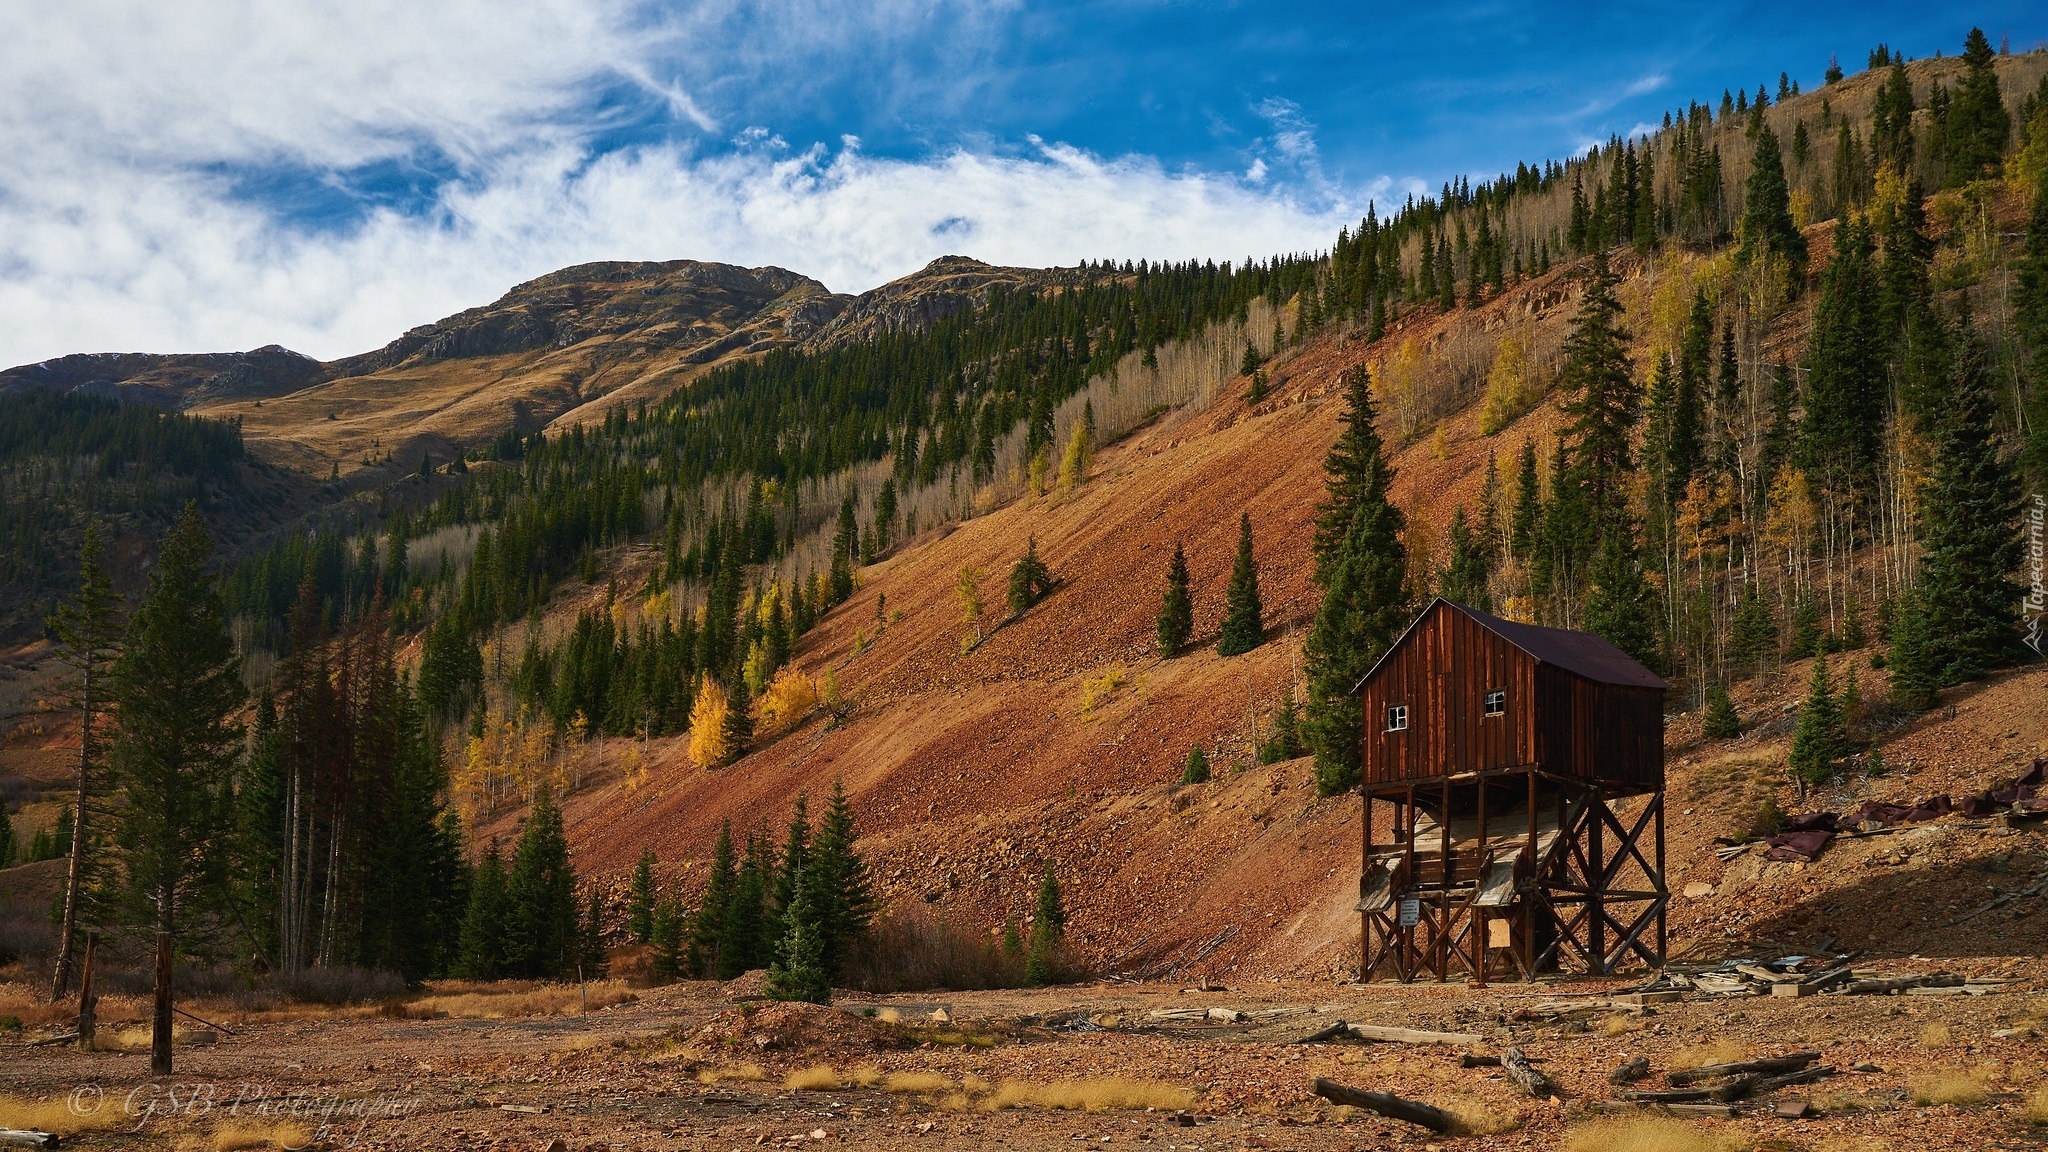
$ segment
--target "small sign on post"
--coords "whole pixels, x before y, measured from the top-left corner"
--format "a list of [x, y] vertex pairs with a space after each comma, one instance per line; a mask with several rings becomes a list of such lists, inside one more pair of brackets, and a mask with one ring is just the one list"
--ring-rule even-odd
[[1404, 929], [1416, 927], [1420, 920], [1420, 909], [1421, 901], [1416, 898], [1403, 898], [1400, 902], [1398, 917], [1398, 926]]

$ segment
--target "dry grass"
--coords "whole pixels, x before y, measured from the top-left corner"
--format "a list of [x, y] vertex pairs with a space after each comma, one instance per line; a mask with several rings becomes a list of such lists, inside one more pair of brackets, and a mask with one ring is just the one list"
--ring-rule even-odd
[[308, 1147], [313, 1142], [313, 1131], [306, 1126], [292, 1122], [263, 1123], [231, 1121], [216, 1128], [206, 1146], [218, 1152], [266, 1148], [295, 1149]]
[[1517, 1112], [1501, 1110], [1491, 1103], [1478, 1097], [1464, 1096], [1440, 1102], [1438, 1106], [1451, 1113], [1457, 1120], [1457, 1134], [1467, 1136], [1483, 1136], [1500, 1134], [1512, 1131], [1520, 1125], [1521, 1117]]
[[884, 1078], [884, 1073], [878, 1067], [871, 1065], [863, 1065], [855, 1068], [847, 1075], [847, 1082], [857, 1087], [868, 1088], [873, 1087], [881, 1083]]
[[876, 1018], [879, 1022], [892, 1024], [901, 1022], [903, 1018], [901, 1013], [898, 1009], [891, 1007], [884, 1007], [878, 1011]]
[[1722, 1039], [1681, 1049], [1672, 1055], [1668, 1066], [1675, 1071], [1741, 1061], [1747, 1058], [1748, 1052], [1744, 1046], [1731, 1040]]
[[1949, 1024], [1942, 1022], [1934, 1022], [1925, 1026], [1919, 1034], [1919, 1043], [1926, 1047], [1942, 1047], [1951, 1043], [1952, 1033]]
[[1641, 1020], [1624, 1013], [1607, 1016], [1600, 1021], [1597, 1030], [1601, 1036], [1613, 1037], [1640, 1030], [1644, 1027]]
[[1908, 1084], [1914, 1103], [1923, 1106], [1947, 1104], [1981, 1104], [1988, 1095], [1987, 1078], [1983, 1070], [1946, 1069], [1931, 1072], [1912, 1078]]
[[710, 1085], [725, 1081], [741, 1081], [754, 1082], [766, 1080], [767, 1073], [760, 1065], [749, 1063], [741, 1065], [718, 1068], [707, 1068], [699, 1071], [696, 1078], [699, 1083]]
[[117, 1098], [110, 1106], [104, 1105], [90, 1114], [80, 1115], [73, 1112], [64, 1097], [35, 1101], [13, 1096], [0, 1096], [0, 1127], [62, 1134], [113, 1127], [125, 1118]]
[[2043, 1126], [2048, 1124], [2048, 1085], [2035, 1090], [2030, 1096], [2019, 1114], [2021, 1119], [2031, 1125]]
[[1733, 1134], [1705, 1130], [1684, 1121], [1647, 1117], [1633, 1117], [1591, 1123], [1572, 1130], [1560, 1146], [1560, 1152], [1732, 1152], [1743, 1147], [1745, 1142]]
[[1813, 1106], [1822, 1113], [1832, 1115], [1875, 1110], [1887, 1107], [1890, 1103], [1883, 1098], [1851, 1092], [1817, 1093], [1812, 1099]]
[[817, 1064], [803, 1069], [790, 1072], [784, 1079], [784, 1089], [791, 1091], [831, 1091], [841, 1087], [841, 1081], [833, 1066], [826, 1064]]
[[444, 1013], [451, 1018], [492, 1019], [539, 1016], [574, 1015], [636, 1000], [636, 995], [620, 980], [586, 985], [516, 985], [505, 989], [486, 985], [474, 990], [452, 990], [423, 997], [404, 1006], [404, 1015], [416, 1018], [434, 1018]]
[[1113, 1109], [1184, 1109], [1193, 1105], [1196, 1096], [1188, 1089], [1156, 1081], [1109, 1077], [1078, 1080], [1065, 1080], [1042, 1085], [1021, 1081], [1004, 1081], [986, 1101], [986, 1106], [994, 1108], [1037, 1107], [1095, 1112]]

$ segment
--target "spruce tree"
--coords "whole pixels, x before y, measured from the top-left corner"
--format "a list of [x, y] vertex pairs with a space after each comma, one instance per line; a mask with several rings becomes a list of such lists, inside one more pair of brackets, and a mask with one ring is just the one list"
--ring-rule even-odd
[[1807, 389], [1796, 449], [1799, 464], [1829, 492], [1845, 497], [1865, 489], [1874, 475], [1886, 400], [1885, 340], [1878, 326], [1882, 296], [1872, 259], [1874, 248], [1871, 231], [1860, 216], [1837, 222], [1834, 254], [1823, 274], [1806, 355]]
[[1227, 657], [1245, 653], [1264, 643], [1263, 608], [1259, 592], [1257, 567], [1253, 551], [1253, 535], [1248, 513], [1241, 513], [1239, 541], [1226, 599], [1226, 609], [1217, 646], [1218, 654]]
[[1061, 888], [1049, 863], [1043, 871], [1038, 891], [1025, 968], [1026, 983], [1035, 986], [1047, 985], [1057, 979], [1061, 965], [1067, 916]]
[[766, 930], [769, 938], [779, 940], [786, 927], [782, 922], [787, 910], [796, 903], [798, 885], [811, 863], [811, 829], [809, 820], [807, 794], [799, 793], [787, 831], [784, 846], [777, 859], [768, 897], [770, 917]]
[[771, 999], [826, 1004], [831, 1002], [830, 980], [823, 962], [824, 929], [807, 887], [798, 875], [794, 885], [795, 899], [781, 917], [784, 927], [774, 958], [767, 970], [765, 991]]
[[1963, 58], [1967, 67], [1954, 92], [1942, 132], [1946, 162], [1944, 183], [1952, 188], [1995, 174], [2011, 134], [2011, 120], [2002, 99], [1994, 65], [1995, 54], [1981, 29], [1973, 27], [1966, 38]]
[[1525, 439], [1519, 454], [1515, 498], [1509, 526], [1510, 545], [1515, 554], [1526, 559], [1535, 548], [1542, 523], [1542, 506], [1537, 456], [1533, 442]]
[[[228, 632], [221, 598], [208, 567], [213, 546], [195, 503], [190, 503], [163, 539], [143, 602], [129, 623], [123, 647], [109, 678], [118, 717], [110, 759], [124, 796], [111, 840], [121, 863], [125, 906], [133, 920], [155, 931], [160, 956], [203, 929], [207, 913], [218, 910], [214, 896], [227, 890], [234, 774], [243, 740], [236, 716], [246, 699], [234, 643]], [[152, 1049], [152, 1074], [171, 1073], [172, 988], [157, 990]]]
[[1818, 604], [1810, 593], [1803, 593], [1796, 604], [1788, 644], [1787, 655], [1789, 659], [1804, 659], [1820, 654], [1824, 646], [1824, 638], [1821, 627]]
[[1789, 192], [1778, 139], [1768, 126], [1759, 129], [1752, 157], [1752, 171], [1745, 185], [1745, 203], [1741, 226], [1742, 244], [1738, 258], [1744, 263], [1754, 263], [1772, 256], [1786, 262], [1786, 286], [1794, 291], [1803, 280], [1807, 257], [1806, 243], [1794, 222], [1789, 207]]
[[1731, 627], [1731, 652], [1742, 675], [1759, 675], [1766, 670], [1775, 654], [1777, 646], [1777, 630], [1768, 606], [1753, 583], [1744, 586]]
[[1702, 730], [1705, 737], [1712, 739], [1730, 739], [1740, 735], [1740, 720], [1725, 686], [1717, 682], [1709, 689]]
[[580, 921], [577, 957], [577, 975], [584, 980], [602, 978], [608, 972], [608, 961], [604, 936], [605, 903], [601, 886], [592, 885], [585, 911]]
[[1348, 408], [1343, 428], [1324, 462], [1328, 497], [1319, 508], [1316, 525], [1314, 582], [1324, 593], [1303, 650], [1310, 692], [1305, 717], [1306, 736], [1315, 756], [1318, 793], [1327, 796], [1353, 787], [1359, 779], [1361, 724], [1355, 693], [1362, 679], [1409, 620], [1403, 517], [1388, 498], [1393, 476], [1375, 426], [1376, 411], [1366, 370], [1361, 366], [1345, 374]]
[[505, 975], [508, 938], [507, 878], [499, 842], [494, 836], [473, 873], [454, 968], [457, 975], [475, 980], [492, 980]]
[[1210, 765], [1205, 751], [1198, 745], [1191, 749], [1185, 762], [1180, 783], [1190, 785], [1207, 783], [1210, 778]]
[[734, 675], [729, 692], [723, 730], [727, 761], [739, 760], [751, 749], [754, 733], [754, 725], [751, 713], [752, 702], [744, 676]]
[[696, 916], [689, 949], [692, 959], [690, 970], [696, 974], [714, 975], [722, 966], [719, 959], [722, 949], [722, 933], [727, 913], [737, 886], [737, 860], [728, 819], [722, 822], [715, 844], [702, 900]]
[[1021, 615], [1049, 594], [1054, 582], [1050, 570], [1037, 554], [1035, 535], [1028, 538], [1026, 554], [1013, 565], [1008, 581], [1007, 602], [1013, 617]]
[[1801, 703], [1789, 761], [1790, 770], [1806, 785], [1811, 786], [1822, 782], [1832, 774], [1836, 762], [1848, 753], [1849, 749], [1839, 700], [1836, 696], [1827, 657], [1815, 659], [1813, 673], [1805, 699]]
[[1641, 392], [1633, 380], [1627, 333], [1618, 323], [1622, 309], [1614, 294], [1615, 279], [1603, 254], [1598, 252], [1571, 331], [1564, 344], [1565, 361], [1559, 376], [1569, 423], [1571, 481], [1581, 489], [1599, 534], [1624, 513], [1627, 480], [1633, 466], [1633, 434], [1640, 415]]
[[653, 949], [652, 972], [655, 979], [661, 981], [674, 980], [685, 971], [684, 943], [688, 935], [687, 917], [677, 897], [659, 897], [655, 900], [650, 919], [649, 943]]
[[[2013, 326], [2023, 346], [2031, 349], [2030, 371], [2031, 385], [2027, 425], [2029, 430], [2023, 443], [2023, 454], [2033, 491], [2048, 491], [2048, 174], [2044, 174], [2036, 189], [2019, 258], [2015, 261]], [[2048, 115], [2048, 94], [2044, 94], [2042, 107], [2034, 113], [2037, 120]]]
[[746, 850], [724, 911], [723, 923], [719, 929], [718, 979], [730, 980], [764, 964], [772, 941], [764, 938], [767, 915], [766, 905], [772, 865], [771, 853], [762, 834], [750, 833]]
[[576, 878], [571, 867], [560, 813], [547, 786], [539, 789], [516, 848], [506, 879], [507, 967], [510, 973], [531, 978], [555, 978], [573, 973], [578, 954], [579, 940]]
[[2020, 655], [2017, 630], [2021, 588], [2010, 576], [2019, 568], [2024, 542], [2019, 529], [2020, 495], [2017, 479], [2001, 456], [1995, 425], [1996, 408], [1976, 340], [1965, 331], [1955, 377], [1937, 414], [1931, 466], [1920, 509], [1925, 550], [1918, 589], [1923, 603], [1939, 607], [1941, 625], [1936, 633], [1941, 684], [1952, 684], [1981, 677], [1986, 671], [2010, 664]]
[[1166, 586], [1157, 623], [1157, 638], [1161, 656], [1167, 658], [1179, 655], [1187, 645], [1193, 631], [1192, 602], [1189, 573], [1182, 543], [1177, 541], [1168, 569]]
[[853, 944], [866, 934], [876, 905], [869, 883], [865, 862], [856, 847], [857, 833], [853, 811], [840, 781], [835, 781], [833, 793], [811, 845], [810, 862], [804, 878], [811, 888], [810, 898], [822, 925], [820, 961], [829, 979], [838, 979]]
[[657, 896], [654, 879], [655, 856], [651, 847], [644, 847], [632, 876], [627, 912], [627, 927], [629, 939], [637, 943], [647, 943], [653, 938], [653, 920]]
[[1657, 663], [1657, 629], [1654, 597], [1644, 573], [1633, 526], [1625, 514], [1608, 526], [1591, 572], [1593, 586], [1583, 611], [1586, 629], [1601, 636], [1638, 662], [1653, 668]]
[[[70, 600], [60, 605], [48, 623], [62, 650], [61, 660], [68, 672], [64, 685], [68, 703], [78, 714], [80, 732], [71, 810], [74, 814], [73, 833], [52, 982], [52, 1002], [65, 995], [71, 977], [78, 927], [85, 910], [85, 894], [94, 881], [92, 802], [105, 783], [101, 778], [105, 752], [102, 746], [102, 719], [110, 710], [108, 677], [118, 652], [120, 599], [100, 562], [102, 547], [96, 523], [88, 523], [81, 546], [78, 588]], [[0, 833], [7, 843], [0, 853], [0, 868], [12, 861], [12, 825]]]
[[1890, 679], [1889, 697], [1899, 706], [1914, 711], [1924, 710], [1934, 704], [1942, 673], [1935, 631], [1927, 617], [1927, 610], [1917, 592], [1909, 590], [1898, 598], [1894, 606], [1886, 665]]
[[1474, 539], [1466, 520], [1463, 504], [1455, 509], [1448, 535], [1450, 554], [1446, 568], [1439, 574], [1437, 592], [1446, 599], [1485, 612], [1491, 612], [1492, 606], [1488, 584], [1490, 573], [1489, 558], [1482, 545]]

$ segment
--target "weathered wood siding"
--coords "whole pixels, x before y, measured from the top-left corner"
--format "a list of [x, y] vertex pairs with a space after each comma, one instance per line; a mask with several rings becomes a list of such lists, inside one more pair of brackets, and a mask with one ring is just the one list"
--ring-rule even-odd
[[[1369, 785], [1430, 781], [1470, 772], [1535, 765], [1561, 775], [1604, 782], [1630, 793], [1664, 787], [1662, 691], [1598, 682], [1541, 661], [1456, 608], [1440, 602], [1405, 637], [1361, 689], [1364, 784]], [[1506, 712], [1499, 716], [1484, 716], [1485, 693], [1498, 687], [1507, 689]], [[1386, 731], [1386, 708], [1400, 703], [1410, 708], [1406, 731]]]

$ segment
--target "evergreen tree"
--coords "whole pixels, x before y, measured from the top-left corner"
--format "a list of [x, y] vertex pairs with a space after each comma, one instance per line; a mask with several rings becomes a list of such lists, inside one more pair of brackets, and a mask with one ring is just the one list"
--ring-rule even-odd
[[1208, 759], [1203, 749], [1198, 745], [1192, 748], [1185, 763], [1181, 779], [1182, 784], [1190, 785], [1207, 783], [1210, 778], [1210, 767]]
[[1725, 686], [1717, 682], [1709, 689], [1702, 731], [1708, 739], [1730, 739], [1740, 735], [1740, 720]]
[[5, 799], [0, 797], [0, 869], [11, 867], [15, 862], [18, 851], [17, 839], [15, 834], [11, 815], [7, 812]]
[[685, 971], [684, 944], [689, 935], [688, 918], [678, 899], [672, 896], [655, 899], [650, 919], [649, 942], [652, 948], [652, 975], [659, 981], [673, 981]]
[[1942, 130], [1946, 163], [1945, 185], [1954, 187], [1996, 174], [2012, 131], [2011, 120], [2002, 99], [1994, 65], [1995, 54], [1981, 29], [1973, 27], [1966, 38], [1963, 56], [1967, 70], [1956, 86]]
[[1933, 705], [1941, 681], [1941, 667], [1937, 641], [1924, 604], [1917, 592], [1909, 590], [1895, 601], [1893, 619], [1889, 629], [1889, 648], [1886, 666], [1890, 676], [1890, 697], [1901, 707], [1918, 712]]
[[1566, 398], [1564, 409], [1569, 418], [1571, 478], [1584, 494], [1597, 530], [1604, 536], [1607, 527], [1623, 514], [1627, 477], [1632, 468], [1632, 437], [1640, 412], [1641, 393], [1634, 382], [1627, 347], [1628, 334], [1617, 324], [1622, 310], [1614, 294], [1615, 281], [1603, 254], [1597, 254], [1574, 326], [1564, 345], [1565, 359], [1559, 379]]
[[2013, 662], [2019, 654], [2017, 628], [2021, 589], [2010, 577], [2019, 567], [2024, 542], [2019, 530], [2020, 495], [2016, 477], [2001, 456], [1995, 426], [1995, 405], [1976, 341], [1966, 331], [1954, 379], [1937, 414], [1932, 464], [1921, 507], [1924, 550], [1919, 588], [1923, 604], [1940, 606], [1940, 628], [1934, 633], [1942, 684], [1957, 684]]
[[788, 909], [796, 903], [798, 886], [811, 864], [811, 829], [809, 820], [807, 794], [800, 793], [797, 798], [783, 848], [777, 859], [768, 897], [770, 915], [766, 930], [768, 938], [780, 941], [787, 927], [783, 921]]
[[1007, 601], [1013, 617], [1021, 615], [1049, 594], [1054, 582], [1049, 569], [1037, 555], [1035, 535], [1028, 539], [1026, 554], [1013, 565], [1008, 582]]
[[657, 899], [654, 878], [655, 855], [650, 847], [643, 848], [632, 877], [628, 903], [627, 926], [629, 939], [637, 943], [648, 943], [653, 937], [655, 907]]
[[1157, 624], [1157, 640], [1162, 657], [1170, 658], [1179, 655], [1186, 646], [1192, 634], [1193, 627], [1190, 579], [1182, 544], [1178, 540], [1169, 564], [1166, 587]]
[[1062, 892], [1050, 864], [1043, 871], [1037, 896], [1035, 914], [1031, 929], [1029, 950], [1026, 961], [1025, 976], [1027, 984], [1041, 986], [1052, 983], [1058, 977], [1067, 918]]
[[1818, 604], [1810, 594], [1802, 594], [1795, 607], [1787, 654], [1790, 659], [1804, 659], [1820, 654], [1824, 639], [1821, 628]]
[[605, 904], [602, 889], [594, 884], [590, 891], [587, 907], [579, 923], [577, 959], [577, 976], [584, 980], [601, 978], [609, 971], [604, 935]]
[[886, 551], [894, 541], [898, 523], [898, 500], [895, 480], [891, 478], [883, 481], [876, 498], [871, 529], [875, 552]]
[[1912, 83], [1902, 62], [1893, 65], [1885, 81], [1878, 89], [1873, 104], [1870, 149], [1874, 164], [1881, 168], [1888, 165], [1895, 174], [1905, 176], [1914, 171], [1915, 144], [1912, 123], [1915, 108]]
[[1270, 764], [1296, 758], [1305, 753], [1301, 730], [1301, 720], [1293, 691], [1291, 687], [1274, 716], [1272, 730], [1267, 740], [1260, 750], [1259, 759], [1261, 764]]
[[1617, 648], [1646, 666], [1656, 666], [1656, 608], [1635, 541], [1635, 531], [1625, 515], [1607, 528], [1591, 573], [1594, 584], [1584, 609], [1585, 628], [1613, 643]]
[[1858, 217], [1837, 223], [1834, 255], [1823, 274], [1806, 355], [1807, 391], [1797, 446], [1799, 463], [1826, 491], [1845, 496], [1863, 489], [1874, 474], [1885, 403], [1885, 345], [1877, 324], [1881, 296], [1872, 261], [1873, 247], [1871, 229]]
[[[213, 546], [195, 504], [191, 502], [162, 542], [143, 602], [129, 624], [122, 651], [108, 678], [119, 717], [111, 750], [112, 767], [125, 797], [112, 840], [121, 864], [126, 908], [134, 920], [155, 930], [160, 956], [182, 938], [195, 936], [225, 890], [231, 844], [232, 784], [243, 732], [234, 718], [246, 700], [234, 643], [228, 633], [220, 596], [208, 568]], [[171, 1073], [172, 988], [158, 988], [152, 1048], [152, 1073]]]
[[728, 692], [727, 711], [722, 725], [727, 761], [739, 760], [751, 749], [755, 727], [751, 713], [752, 703], [745, 676], [734, 676]]
[[841, 782], [835, 780], [832, 797], [811, 844], [810, 864], [804, 876], [821, 926], [820, 964], [829, 979], [838, 979], [853, 944], [866, 934], [874, 913], [875, 902], [869, 883], [865, 862], [856, 847], [857, 835], [854, 816]]
[[1463, 504], [1455, 509], [1448, 534], [1450, 554], [1447, 566], [1438, 576], [1438, 594], [1446, 599], [1485, 612], [1491, 612], [1492, 606], [1488, 585], [1490, 574], [1489, 558], [1482, 545], [1475, 541], [1466, 520]]
[[506, 878], [507, 969], [512, 974], [533, 978], [553, 978], [573, 974], [579, 950], [579, 916], [575, 875], [570, 865], [561, 817], [548, 788], [542, 787], [537, 793]]
[[770, 940], [764, 938], [767, 915], [766, 903], [772, 863], [764, 837], [757, 833], [750, 833], [746, 850], [724, 910], [723, 922], [720, 927], [717, 971], [718, 979], [730, 980], [762, 965]]
[[1731, 626], [1731, 653], [1743, 675], [1760, 674], [1765, 671], [1775, 654], [1777, 646], [1777, 631], [1770, 610], [1754, 584], [1744, 586]]
[[729, 820], [722, 823], [714, 848], [703, 897], [696, 916], [690, 946], [692, 972], [714, 976], [721, 968], [722, 932], [738, 881], [735, 849]]
[[[78, 587], [71, 599], [60, 605], [50, 621], [50, 629], [62, 648], [61, 660], [69, 673], [64, 683], [68, 703], [78, 714], [80, 734], [72, 801], [73, 832], [52, 982], [52, 1000], [61, 999], [68, 988], [79, 925], [85, 912], [85, 895], [97, 877], [91, 850], [94, 843], [92, 802], [105, 783], [100, 777], [105, 755], [101, 745], [102, 718], [109, 710], [108, 676], [118, 651], [120, 599], [100, 562], [102, 547], [96, 524], [87, 523], [81, 549]], [[0, 833], [0, 868], [13, 860], [12, 825]]]
[[[2048, 490], [2048, 173], [2037, 184], [2020, 256], [2015, 262], [2014, 329], [2023, 347], [2031, 349], [2031, 395], [2023, 453], [2034, 491]], [[2036, 121], [2048, 116], [2048, 93], [2042, 94], [2042, 105], [2035, 113]]]
[[1226, 611], [1217, 646], [1218, 653], [1223, 656], [1236, 656], [1251, 650], [1264, 643], [1263, 610], [1258, 587], [1258, 573], [1253, 551], [1253, 537], [1248, 513], [1241, 513], [1239, 541], [1226, 600]]
[[1849, 752], [1845, 727], [1826, 657], [1816, 658], [1806, 697], [1801, 704], [1789, 762], [1792, 773], [1808, 786], [1821, 783], [1833, 773], [1835, 763]]
[[1393, 477], [1374, 423], [1376, 414], [1367, 373], [1361, 366], [1346, 374], [1348, 408], [1343, 429], [1324, 462], [1328, 494], [1316, 521], [1314, 582], [1324, 592], [1304, 648], [1309, 694], [1305, 728], [1315, 756], [1318, 791], [1325, 796], [1352, 788], [1359, 778], [1361, 732], [1355, 693], [1361, 681], [1409, 619], [1403, 517], [1387, 498]]
[[794, 884], [795, 900], [783, 913], [784, 931], [778, 943], [776, 957], [767, 970], [766, 993], [771, 999], [826, 1004], [831, 1002], [830, 980], [823, 962], [824, 928], [799, 873]]
[[1794, 222], [1789, 207], [1789, 192], [1778, 139], [1768, 126], [1759, 129], [1752, 157], [1752, 169], [1745, 186], [1745, 206], [1741, 224], [1742, 244], [1738, 259], [1747, 264], [1771, 257], [1786, 261], [1786, 285], [1794, 291], [1803, 279], [1807, 256], [1806, 242]]
[[499, 843], [495, 836], [473, 872], [454, 970], [458, 976], [479, 980], [495, 979], [506, 974], [510, 931], [506, 873]]
[[1510, 517], [1509, 536], [1511, 549], [1518, 555], [1526, 557], [1535, 549], [1542, 522], [1542, 507], [1537, 457], [1533, 442], [1525, 438], [1518, 460], [1515, 503]]

